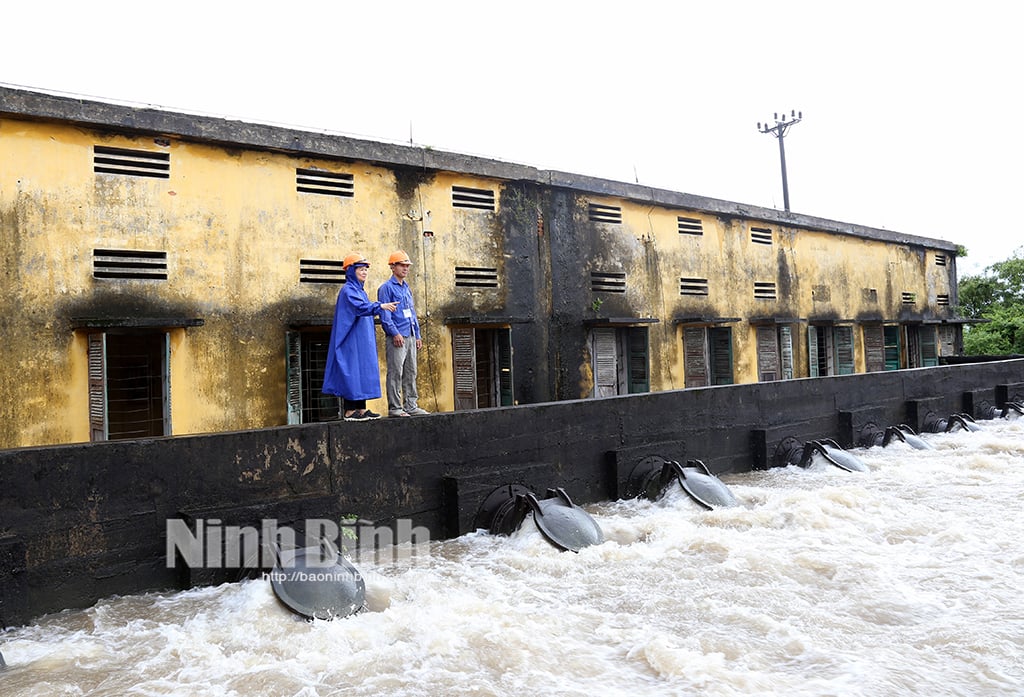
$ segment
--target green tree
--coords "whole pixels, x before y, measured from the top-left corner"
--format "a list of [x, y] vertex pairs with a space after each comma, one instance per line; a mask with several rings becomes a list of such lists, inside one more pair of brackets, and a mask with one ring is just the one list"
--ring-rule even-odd
[[995, 355], [1024, 354], [1024, 261], [1023, 248], [1017, 250], [1011, 257], [987, 267], [982, 274], [965, 276], [960, 281], [958, 291], [960, 313], [967, 317], [989, 320], [985, 323], [965, 326], [964, 349], [967, 355]]

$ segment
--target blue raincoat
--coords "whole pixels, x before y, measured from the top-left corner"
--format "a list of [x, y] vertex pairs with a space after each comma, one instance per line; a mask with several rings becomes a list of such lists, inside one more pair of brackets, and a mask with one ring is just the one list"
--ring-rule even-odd
[[373, 316], [380, 313], [380, 303], [370, 301], [362, 284], [351, 273], [338, 294], [331, 333], [322, 391], [328, 394], [339, 396], [352, 401], [379, 398], [381, 394], [379, 362], [377, 352]]

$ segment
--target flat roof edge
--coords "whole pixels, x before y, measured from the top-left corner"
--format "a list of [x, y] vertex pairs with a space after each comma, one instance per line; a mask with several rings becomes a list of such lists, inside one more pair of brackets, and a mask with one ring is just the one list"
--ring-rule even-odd
[[132, 105], [60, 93], [44, 92], [0, 84], [0, 114], [38, 120], [65, 121], [97, 128], [114, 128], [149, 134], [170, 136], [231, 146], [243, 146], [311, 157], [377, 163], [387, 166], [420, 168], [426, 170], [455, 172], [510, 181], [527, 181], [593, 195], [614, 197], [666, 207], [692, 210], [719, 216], [751, 219], [780, 225], [955, 252], [959, 246], [952, 242], [720, 199], [555, 170], [545, 170], [501, 160], [434, 149], [429, 147], [381, 142], [327, 131], [307, 130], [297, 127], [248, 122], [226, 117], [192, 114], [150, 105]]

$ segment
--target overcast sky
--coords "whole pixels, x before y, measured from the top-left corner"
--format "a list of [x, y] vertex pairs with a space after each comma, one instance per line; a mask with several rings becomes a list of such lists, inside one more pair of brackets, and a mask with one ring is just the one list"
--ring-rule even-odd
[[787, 2], [554, 0], [394, 2], [388, 0], [272, 3], [196, 0], [69, 3], [38, 0], [5, 7], [0, 48], [0, 82], [4, 84], [421, 145], [762, 206], [783, 209], [778, 140], [756, 128], [779, 112], [802, 111], [803, 120], [791, 128], [785, 142], [791, 209], [795, 212], [960, 243], [970, 254], [959, 262], [960, 275], [977, 272], [1024, 246], [1017, 202], [1024, 188], [1024, 135], [1021, 128], [1021, 13], [1009, 0], [954, 3], [896, 0], [841, 3], [801, 0]]

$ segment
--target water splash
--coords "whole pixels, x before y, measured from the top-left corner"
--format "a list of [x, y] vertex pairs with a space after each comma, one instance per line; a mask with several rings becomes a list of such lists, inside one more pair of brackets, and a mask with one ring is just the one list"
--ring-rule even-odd
[[915, 450], [902, 444], [856, 451], [870, 472], [846, 472], [834, 467], [787, 468], [722, 476], [740, 506], [704, 511], [677, 487], [657, 501], [617, 501], [586, 507], [605, 531], [606, 541], [571, 555], [554, 549], [531, 524], [506, 537], [478, 533], [431, 544], [429, 555], [360, 566], [366, 581], [368, 610], [340, 622], [303, 621], [279, 605], [265, 579], [178, 592], [105, 599], [90, 609], [46, 616], [32, 625], [0, 632], [0, 648], [9, 665], [0, 680], [4, 696], [68, 694], [109, 695], [505, 695], [529, 692], [550, 695], [823, 695], [950, 695], [1024, 693], [1024, 668], [1018, 650], [1024, 627], [1019, 591], [1024, 585], [1024, 517], [1018, 515], [1024, 496], [1024, 422], [982, 422], [982, 432], [924, 435], [935, 450]]

